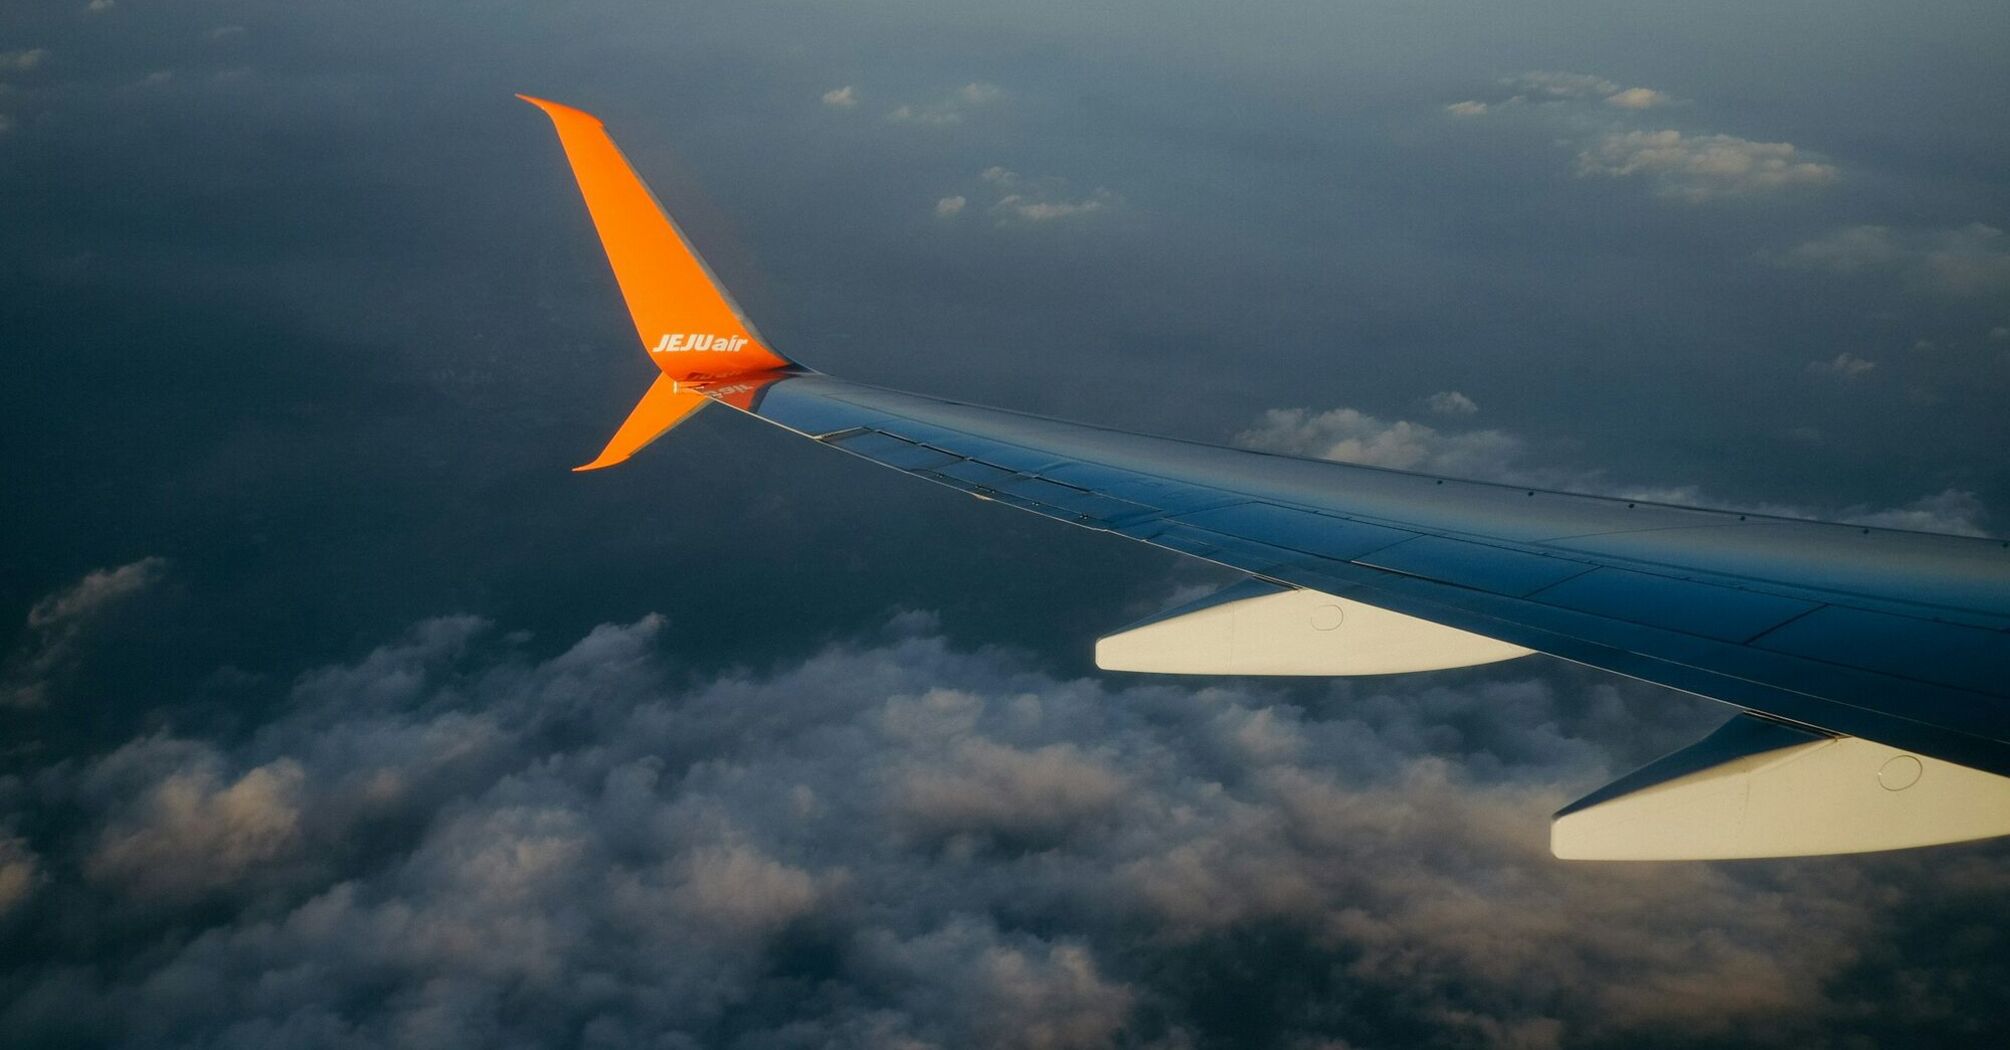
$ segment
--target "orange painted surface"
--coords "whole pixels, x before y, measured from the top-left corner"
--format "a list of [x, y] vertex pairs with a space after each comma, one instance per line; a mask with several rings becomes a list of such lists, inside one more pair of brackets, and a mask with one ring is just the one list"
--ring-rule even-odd
[[711, 400], [703, 394], [680, 388], [679, 382], [665, 375], [657, 378], [599, 456], [593, 461], [573, 469], [578, 472], [602, 469], [622, 462], [693, 414]]
[[673, 380], [713, 379], [788, 366], [788, 361], [767, 347], [633, 169], [595, 116], [563, 105], [519, 94], [551, 118], [645, 349], [665, 376]]
[[793, 373], [785, 372], [755, 373], [697, 384], [695, 388], [700, 391], [709, 399], [718, 401], [745, 412], [753, 412], [759, 395], [768, 385]]

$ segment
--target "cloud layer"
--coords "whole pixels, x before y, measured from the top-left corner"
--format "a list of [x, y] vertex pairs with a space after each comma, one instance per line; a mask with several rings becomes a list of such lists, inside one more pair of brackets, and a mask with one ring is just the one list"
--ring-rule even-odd
[[[1076, 1047], [1371, 1043], [1561, 1045], [1677, 1030], [1693, 1038], [1790, 1039], [1844, 1018], [1943, 1023], [1953, 1004], [1847, 1001], [1837, 987], [1888, 914], [1960, 877], [1971, 895], [2008, 889], [1985, 851], [1804, 865], [1572, 866], [1548, 858], [1544, 815], [1575, 792], [1712, 724], [1709, 705], [1535, 665], [1488, 682], [1430, 677], [1286, 692], [1233, 681], [1211, 685], [1054, 679], [1010, 653], [953, 649], [925, 615], [904, 614], [883, 633], [768, 672], [688, 682], [657, 655], [662, 618], [601, 627], [550, 659], [528, 659], [478, 619], [434, 619], [364, 658], [301, 675], [281, 717], [235, 745], [155, 734], [85, 765], [53, 767], [8, 790], [17, 803], [77, 814], [42, 850], [0, 837], [0, 916], [50, 957], [6, 969], [0, 1027], [18, 1046], [63, 1037], [157, 1045], [623, 1045]], [[1243, 980], [1299, 991], [1216, 1016], [1204, 998]], [[1617, 757], [1590, 739], [1623, 724], [1636, 745]], [[101, 914], [87, 942], [56, 916]]]

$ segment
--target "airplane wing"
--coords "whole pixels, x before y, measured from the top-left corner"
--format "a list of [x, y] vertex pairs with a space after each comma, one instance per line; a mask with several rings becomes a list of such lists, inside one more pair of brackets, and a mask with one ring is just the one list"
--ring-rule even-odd
[[974, 496], [1239, 569], [1248, 577], [1223, 593], [1114, 633], [1097, 643], [1098, 664], [1109, 669], [1188, 674], [1384, 674], [1472, 665], [1538, 652], [1724, 702], [1740, 712], [1720, 731], [1568, 806], [1552, 822], [1552, 848], [1560, 858], [1638, 859], [1783, 856], [1889, 849], [2010, 834], [2010, 543], [1504, 486], [1144, 436], [847, 382], [789, 362], [759, 336], [590, 114], [528, 97], [553, 119], [648, 354], [663, 374], [591, 469], [621, 461], [707, 403], [720, 403], [838, 450]]

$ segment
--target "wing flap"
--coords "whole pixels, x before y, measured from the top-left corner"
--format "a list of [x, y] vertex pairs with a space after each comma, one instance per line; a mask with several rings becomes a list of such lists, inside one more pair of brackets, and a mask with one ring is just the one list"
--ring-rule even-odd
[[1472, 666], [1530, 655], [1529, 650], [1315, 590], [1291, 588], [1249, 579], [1195, 602], [1164, 612], [1097, 640], [1095, 662], [1101, 669], [1170, 674], [1338, 676], [1384, 675]]
[[1910, 848], [2010, 834], [2010, 779], [1861, 739], [1832, 737], [1740, 715], [1701, 742], [1657, 761], [1558, 811], [1552, 823], [1552, 851], [1558, 858], [1597, 860], [1698, 860], [1824, 855]]

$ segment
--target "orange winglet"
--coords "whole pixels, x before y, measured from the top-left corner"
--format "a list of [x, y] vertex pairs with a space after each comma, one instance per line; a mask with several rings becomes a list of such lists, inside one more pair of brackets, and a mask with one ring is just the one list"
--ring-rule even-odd
[[524, 95], [517, 96], [546, 112], [554, 125], [644, 347], [663, 374], [673, 380], [718, 378], [785, 367], [790, 363], [768, 346], [628, 163], [597, 117], [564, 105]]
[[702, 394], [681, 388], [678, 382], [666, 375], [657, 377], [605, 448], [592, 462], [573, 468], [575, 472], [598, 470], [621, 463], [709, 403], [711, 399]]

